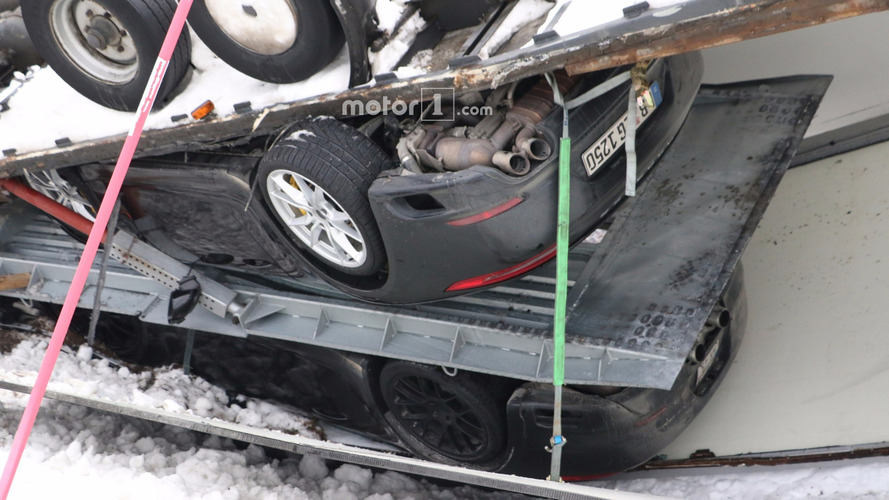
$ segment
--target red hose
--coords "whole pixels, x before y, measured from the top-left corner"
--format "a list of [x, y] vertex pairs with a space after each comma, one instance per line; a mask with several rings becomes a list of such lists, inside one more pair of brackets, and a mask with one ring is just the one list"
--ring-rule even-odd
[[[55, 201], [39, 192], [16, 180], [10, 179], [1, 179], [0, 186], [19, 198], [28, 203], [43, 211], [85, 235], [89, 235], [93, 223], [81, 215]], [[102, 240], [104, 243], [104, 235]]]

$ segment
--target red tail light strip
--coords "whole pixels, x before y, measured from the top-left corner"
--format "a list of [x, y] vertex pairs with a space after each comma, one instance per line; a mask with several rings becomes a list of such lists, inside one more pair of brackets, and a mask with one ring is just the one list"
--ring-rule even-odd
[[553, 245], [541, 253], [523, 262], [508, 268], [502, 270], [457, 282], [448, 287], [445, 291], [457, 291], [471, 289], [494, 284], [510, 279], [530, 271], [540, 266], [555, 257], [556, 253], [556, 245]]
[[506, 211], [514, 207], [524, 200], [520, 197], [516, 197], [496, 207], [468, 217], [447, 222], [448, 225], [455, 226], [462, 226], [469, 225], [489, 219]]

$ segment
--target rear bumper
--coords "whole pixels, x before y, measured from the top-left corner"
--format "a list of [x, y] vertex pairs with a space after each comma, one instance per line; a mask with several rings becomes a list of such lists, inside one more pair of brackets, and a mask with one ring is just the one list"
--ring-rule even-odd
[[[448, 289], [455, 283], [513, 267], [546, 253], [555, 243], [558, 158], [554, 155], [523, 178], [511, 177], [491, 168], [475, 167], [459, 172], [382, 177], [371, 186], [369, 194], [375, 217], [386, 245], [389, 264], [388, 274], [378, 278], [349, 282], [348, 277], [338, 278], [347, 292], [368, 300], [391, 303], [421, 302], [439, 299], [465, 292]], [[571, 112], [571, 240], [576, 242], [587, 236], [624, 197], [625, 159], [621, 151], [590, 178], [586, 173], [580, 156], [625, 113], [628, 84]], [[638, 173], [640, 177], [652, 167], [678, 131], [698, 90], [702, 71], [699, 54], [686, 54], [667, 59], [660, 77], [664, 100], [654, 116], [641, 127], [637, 135]], [[539, 125], [544, 137], [556, 151], [561, 131], [561, 108], [557, 108]], [[475, 223], [456, 225], [451, 224], [510, 203], [518, 204], [498, 215]]]
[[[627, 470], [651, 458], [679, 435], [703, 408], [723, 378], [739, 347], [746, 327], [747, 301], [743, 285], [743, 272], [739, 266], [723, 297], [733, 319], [719, 340], [716, 360], [707, 371], [699, 375], [699, 364], [687, 362], [670, 390], [627, 388], [611, 396], [598, 396], [581, 392], [568, 386], [563, 389], [562, 425], [566, 443], [563, 448], [561, 475], [567, 479], [579, 479]], [[541, 475], [548, 470], [551, 455], [544, 449], [552, 436], [553, 406], [554, 396], [553, 387], [542, 384], [526, 384], [514, 392], [507, 405], [507, 418], [512, 455], [502, 471], [532, 477]]]

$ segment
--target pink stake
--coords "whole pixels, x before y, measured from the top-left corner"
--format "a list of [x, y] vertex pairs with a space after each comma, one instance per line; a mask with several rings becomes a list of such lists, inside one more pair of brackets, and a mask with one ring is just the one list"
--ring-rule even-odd
[[11, 450], [0, 480], [0, 498], [6, 500], [32, 428], [77, 305], [81, 296], [100, 243], [103, 238], [114, 205], [139, 141], [147, 117], [152, 107], [169, 62], [183, 28], [193, 0], [180, 0], [148, 84], [143, 95], [136, 120], [125, 142], [99, 209], [58, 319], [32, 391], [14, 439]]

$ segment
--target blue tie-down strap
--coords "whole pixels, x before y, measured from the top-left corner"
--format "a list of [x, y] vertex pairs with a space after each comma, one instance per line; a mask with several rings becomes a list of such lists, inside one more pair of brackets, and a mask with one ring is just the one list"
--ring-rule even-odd
[[557, 447], [563, 446], [567, 442], [567, 438], [563, 436], [559, 435], [560, 436], [554, 436], [550, 438], [550, 445], [546, 447], [547, 452], [551, 452]]

